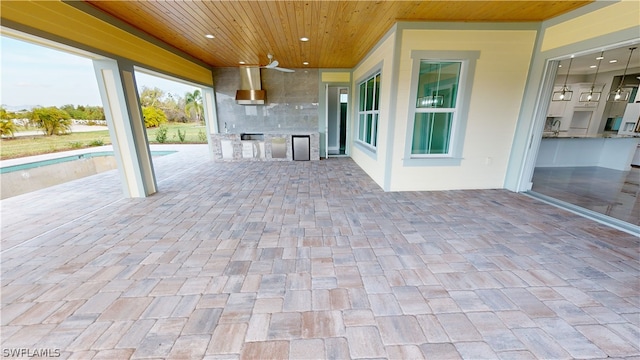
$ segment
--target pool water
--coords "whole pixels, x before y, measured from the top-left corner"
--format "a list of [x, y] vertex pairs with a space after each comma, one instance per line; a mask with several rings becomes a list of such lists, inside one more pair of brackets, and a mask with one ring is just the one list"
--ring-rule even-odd
[[[0, 200], [48, 187], [115, 169], [117, 165], [112, 150], [103, 152], [93, 152], [15, 165], [0, 168]], [[151, 151], [151, 156], [162, 156], [174, 153], [177, 151]]]

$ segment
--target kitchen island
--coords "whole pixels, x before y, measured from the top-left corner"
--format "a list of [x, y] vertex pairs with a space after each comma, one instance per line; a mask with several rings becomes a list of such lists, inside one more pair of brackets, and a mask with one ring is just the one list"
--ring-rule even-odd
[[281, 161], [304, 160], [319, 160], [319, 133], [306, 131], [272, 131], [264, 132], [254, 131], [256, 132], [211, 134], [214, 159], [216, 161]]
[[607, 136], [591, 136], [593, 137], [564, 135], [560, 134], [559, 136], [551, 135], [543, 135], [536, 163], [536, 167], [584, 167], [588, 166], [601, 167], [623, 171], [628, 171], [639, 144], [640, 138], [636, 137], [615, 135]]

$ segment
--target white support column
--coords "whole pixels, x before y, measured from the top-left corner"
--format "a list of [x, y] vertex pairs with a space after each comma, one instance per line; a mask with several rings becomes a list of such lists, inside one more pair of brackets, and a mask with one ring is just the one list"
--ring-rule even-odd
[[143, 119], [136, 89], [133, 65], [113, 60], [94, 60], [93, 63], [97, 79], [116, 160], [121, 176], [125, 196], [132, 197], [146, 197], [156, 192], [157, 188], [154, 171]]
[[207, 137], [207, 141], [209, 145], [209, 151], [210, 159], [213, 160], [213, 147], [211, 134], [219, 133], [215, 97], [215, 91], [211, 88], [204, 88], [204, 87], [200, 89], [202, 94], [204, 113], [205, 126], [206, 130]]

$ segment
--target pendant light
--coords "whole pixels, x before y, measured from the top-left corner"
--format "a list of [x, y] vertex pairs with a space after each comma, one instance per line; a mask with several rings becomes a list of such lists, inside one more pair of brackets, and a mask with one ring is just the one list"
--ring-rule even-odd
[[571, 67], [573, 56], [570, 59], [569, 65], [567, 71], [562, 89], [553, 93], [552, 101], [571, 101], [573, 92], [567, 87], [567, 81]]
[[599, 69], [602, 59], [604, 59], [604, 55], [603, 57], [604, 52], [601, 52], [601, 55], [596, 59], [598, 59], [598, 63], [596, 68], [596, 72], [589, 92], [584, 92], [580, 94], [579, 102], [597, 102], [599, 101], [601, 96], [601, 92], [594, 92], [594, 89]]
[[623, 89], [625, 77], [633, 52], [637, 47], [633, 47], [629, 48], [630, 54], [621, 80], [619, 85], [616, 90], [610, 92], [607, 101], [612, 102], [627, 102], [631, 93], [627, 90]]

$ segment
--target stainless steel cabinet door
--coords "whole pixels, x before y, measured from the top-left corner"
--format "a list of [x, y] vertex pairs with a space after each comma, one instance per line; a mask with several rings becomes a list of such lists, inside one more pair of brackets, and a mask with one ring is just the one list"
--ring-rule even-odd
[[297, 135], [292, 135], [293, 156], [293, 160], [304, 161], [310, 161], [310, 136], [306, 135], [305, 136]]

